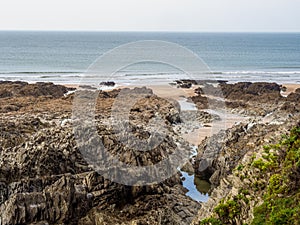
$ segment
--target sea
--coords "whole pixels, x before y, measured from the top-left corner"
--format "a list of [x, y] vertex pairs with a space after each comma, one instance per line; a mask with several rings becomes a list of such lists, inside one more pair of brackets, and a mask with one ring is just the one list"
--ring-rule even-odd
[[[151, 32], [67, 32], [45, 31], [41, 32], [35, 31], [0, 31], [0, 80], [18, 80], [30, 82], [52, 82], [62, 84], [77, 84], [84, 83], [87, 71], [99, 58], [116, 47], [129, 43], [146, 40], [154, 40], [175, 43], [189, 50], [202, 59], [210, 71], [202, 79], [210, 79], [225, 80], [229, 82], [246, 81], [256, 82], [261, 81], [283, 83], [300, 83], [300, 33], [207, 33]], [[178, 69], [159, 63], [149, 63], [137, 64], [120, 69], [118, 79], [125, 83], [127, 77], [132, 80], [145, 78], [154, 79], [161, 76], [172, 79], [185, 78]], [[127, 57], [125, 52], [122, 57]]]

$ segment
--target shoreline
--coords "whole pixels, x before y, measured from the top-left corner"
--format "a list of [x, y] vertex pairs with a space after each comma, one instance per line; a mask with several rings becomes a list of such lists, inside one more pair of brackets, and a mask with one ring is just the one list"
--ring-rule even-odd
[[[290, 93], [295, 91], [298, 88], [300, 88], [300, 84], [298, 83], [282, 83], [282, 84], [275, 81], [271, 81], [263, 83], [275, 83], [287, 88], [288, 89], [284, 92], [282, 93], [290, 94]], [[156, 87], [158, 88], [158, 89], [166, 87], [173, 87], [172, 85], [168, 84], [149, 85], [145, 84], [141, 85], [128, 85], [120, 84], [120, 85], [114, 88], [115, 87], [110, 87], [113, 89], [124, 88], [128, 87], [128, 88], [140, 86], [139, 87], [143, 86]], [[80, 84], [69, 83], [65, 84], [57, 83], [53, 83], [57, 85], [62, 85], [69, 88], [79, 88], [80, 86]], [[189, 88], [187, 89], [181, 88], [185, 93], [189, 93], [191, 95], [189, 96], [194, 95], [194, 90], [193, 88]], [[232, 84], [243, 82], [245, 81], [237, 81]], [[253, 83], [260, 83], [258, 82], [250, 82]], [[35, 83], [37, 82], [32, 82]], [[46, 81], [45, 83], [47, 83]], [[87, 86], [89, 86], [88, 84]], [[179, 89], [178, 87], [177, 89]], [[197, 86], [198, 88], [198, 85]]]

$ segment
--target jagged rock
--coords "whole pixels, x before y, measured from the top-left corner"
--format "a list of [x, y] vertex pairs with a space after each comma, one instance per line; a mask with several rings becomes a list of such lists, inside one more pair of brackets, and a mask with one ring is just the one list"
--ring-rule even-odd
[[230, 102], [232, 101], [226, 101], [225, 103], [226, 107], [234, 109], [237, 108], [247, 108], [249, 107], [248, 104], [245, 103], [240, 101], [236, 101]]
[[182, 83], [184, 84], [179, 84], [178, 87], [186, 89], [188, 89], [192, 87], [192, 84], [190, 83]]
[[211, 137], [206, 139], [198, 146], [199, 152], [195, 160], [194, 168], [197, 175], [202, 178], [208, 180], [215, 185], [219, 185], [220, 180], [232, 172], [232, 171], [247, 152], [251, 150], [252, 146], [247, 143], [253, 142], [257, 144], [263, 143], [263, 139], [269, 132], [277, 129], [279, 125], [270, 125], [268, 129], [264, 129], [264, 125], [260, 124], [240, 124], [226, 131], [222, 131], [215, 135]]
[[[34, 93], [27, 89], [28, 83], [15, 83], [15, 88], [25, 87], [23, 94], [33, 95], [29, 97], [16, 97], [20, 95], [15, 93], [13, 98], [22, 101], [20, 110], [8, 114], [3, 114], [1, 118], [0, 149], [0, 225], [21, 224], [144, 224], [190, 224], [200, 205], [185, 195], [186, 190], [182, 187], [179, 171], [162, 183], [145, 186], [128, 186], [116, 183], [106, 179], [99, 173], [92, 171], [92, 165], [88, 165], [80, 150], [80, 142], [73, 136], [73, 126], [74, 121], [70, 120], [72, 109], [72, 101], [76, 94], [71, 97], [38, 96], [43, 93], [37, 88]], [[120, 125], [131, 126], [134, 139], [132, 145], [137, 140], [149, 140], [148, 145], [154, 147], [149, 151], [143, 152], [124, 146], [121, 138], [129, 136], [123, 132], [117, 133], [110, 126], [111, 108], [121, 91], [115, 90], [108, 92], [99, 91], [97, 103], [96, 125], [102, 141], [108, 152], [128, 164], [144, 166], [154, 165], [172, 153], [177, 146], [176, 142], [186, 144], [172, 131], [172, 125], [178, 118], [178, 108], [171, 102], [161, 99], [154, 95], [150, 89], [143, 88], [131, 90], [125, 90], [126, 93], [133, 97], [140, 94], [145, 94], [145, 98], [143, 98], [134, 105], [129, 113], [130, 117], [127, 123], [120, 123]], [[153, 133], [145, 129], [149, 121], [156, 117], [160, 118], [166, 129], [163, 139], [155, 129]], [[85, 93], [80, 100], [85, 101], [91, 97], [89, 90], [80, 90]], [[88, 141], [93, 142], [95, 136], [91, 135]], [[4, 98], [0, 101], [12, 101]], [[152, 142], [160, 144], [152, 146]], [[39, 88], [46, 85], [38, 84]]]
[[192, 162], [188, 161], [181, 169], [181, 171], [187, 172], [189, 174], [194, 174], [194, 170]]
[[298, 102], [286, 102], [281, 106], [280, 110], [282, 110], [288, 113], [292, 113], [291, 114], [295, 113], [300, 112], [300, 103]]
[[[197, 216], [192, 223], [194, 225], [199, 224], [199, 222], [206, 218], [215, 217], [215, 208], [222, 202], [226, 202], [230, 200], [234, 201], [236, 204], [240, 204], [239, 211], [235, 216], [235, 220], [225, 224], [232, 224], [232, 223], [240, 225], [245, 224], [251, 224], [253, 218], [254, 208], [258, 206], [262, 203], [265, 193], [263, 189], [259, 188], [252, 188], [261, 185], [263, 185], [268, 182], [268, 177], [270, 176], [270, 172], [265, 173], [252, 166], [253, 161], [258, 158], [262, 159], [265, 152], [264, 145], [274, 144], [281, 140], [281, 136], [297, 124], [299, 120], [299, 115], [289, 119], [279, 128], [278, 126], [263, 124], [248, 124], [245, 134], [243, 134], [239, 137], [239, 141], [232, 145], [227, 149], [226, 144], [222, 145], [222, 151], [214, 158], [218, 161], [225, 157], [231, 157], [237, 167], [229, 173], [222, 174], [222, 170], [221, 169], [215, 179], [219, 182], [212, 191], [208, 202], [202, 204], [201, 210], [199, 210]], [[235, 155], [241, 148], [247, 148], [246, 154], [241, 154], [241, 158], [236, 158]], [[225, 170], [229, 167], [231, 162], [228, 160], [223, 165]], [[220, 162], [216, 162], [215, 165], [220, 165]], [[232, 128], [231, 131], [233, 131], [237, 128]], [[240, 196], [245, 196], [241, 199], [239, 199]], [[235, 145], [239, 143], [242, 145]]]
[[195, 94], [199, 95], [203, 95], [204, 93], [203, 89], [199, 87], [200, 88], [197, 88], [194, 90]]
[[224, 97], [230, 99], [238, 99], [248, 101], [252, 99], [256, 96], [255, 100], [256, 98], [257, 100], [257, 96], [261, 96], [258, 99], [267, 98], [269, 95], [273, 100], [280, 97], [281, 86], [275, 83], [257, 82], [258, 83], [244, 82], [238, 82], [240, 83], [230, 84], [226, 84], [224, 83], [220, 84]]
[[21, 108], [15, 105], [6, 105], [2, 107], [2, 111], [5, 113], [8, 112], [17, 111]]
[[48, 186], [40, 192], [32, 192], [16, 193], [10, 196], [9, 200], [2, 204], [0, 208], [1, 213], [0, 220], [1, 224], [21, 224], [33, 222], [46, 221], [51, 224], [56, 223], [71, 223], [75, 221], [88, 210], [90, 202], [85, 189], [78, 189], [78, 185], [76, 185], [74, 177], [67, 176], [63, 176], [52, 184]]
[[[178, 146], [190, 151], [189, 145], [173, 130], [185, 122], [210, 123], [221, 118], [206, 112], [180, 112], [180, 107], [175, 103], [155, 96], [151, 89], [141, 88], [104, 91], [81, 90], [64, 98], [63, 94], [65, 89], [47, 84], [39, 84], [31, 85], [24, 82], [0, 82], [6, 88], [0, 100], [2, 106], [16, 106], [20, 109], [2, 113], [0, 120], [0, 225], [17, 224], [190, 224], [198, 211], [199, 217], [210, 214], [219, 200], [228, 194], [237, 192], [236, 188], [242, 186], [241, 182], [232, 176], [233, 168], [264, 144], [272, 142], [272, 137], [277, 137], [280, 130], [287, 126], [285, 122], [296, 118], [290, 118], [284, 109], [289, 104], [296, 107], [296, 98], [290, 96], [291, 101], [277, 97], [278, 87], [272, 84], [239, 84], [234, 86], [235, 92], [242, 96], [227, 98], [225, 104], [233, 110], [243, 109], [245, 114], [262, 115], [271, 114], [267, 117], [256, 117], [271, 120], [267, 125], [254, 121], [237, 125], [231, 129], [223, 131], [203, 141], [198, 147], [198, 154], [184, 168], [190, 172], [195, 171], [197, 176], [208, 179], [216, 188], [212, 190], [209, 202], [201, 205], [185, 195], [186, 191], [182, 186], [179, 171], [163, 182], [146, 186], [128, 186], [110, 181], [102, 174], [107, 171], [112, 172], [120, 171], [113, 167], [95, 171], [93, 165], [89, 165], [81, 151], [82, 144], [90, 143], [97, 151], [99, 137], [108, 154], [128, 165], [146, 167], [156, 164], [173, 153]], [[76, 120], [71, 120], [72, 112], [72, 101], [80, 91], [82, 95], [76, 100], [83, 105], [98, 94], [95, 115], [92, 125], [96, 127], [97, 132], [88, 136], [86, 143], [82, 143], [74, 137], [73, 130], [76, 126]], [[113, 109], [113, 105], [127, 106], [128, 101], [122, 101], [122, 95], [126, 95], [135, 100], [126, 117], [117, 108]], [[194, 99], [199, 108], [212, 103], [199, 93]], [[251, 215], [251, 205], [241, 212], [241, 221], [245, 221]], [[91, 125], [86, 121], [86, 125], [79, 128], [77, 132], [91, 132]], [[133, 169], [133, 173], [124, 177], [130, 179], [144, 176], [143, 172], [138, 173]], [[210, 88], [211, 94], [219, 95], [217, 87], [203, 83], [204, 87]], [[120, 121], [111, 119], [112, 113], [121, 117]], [[232, 96], [229, 86], [225, 86], [226, 94]], [[294, 108], [287, 108], [293, 116], [297, 114]], [[214, 104], [222, 105], [217, 99]], [[52, 94], [58, 89], [59, 95]], [[184, 129], [192, 128], [190, 123], [187, 128], [180, 127]], [[246, 87], [239, 91], [237, 87]], [[282, 110], [274, 110], [282, 106]], [[163, 133], [158, 128], [163, 128]], [[25, 91], [20, 93], [21, 88]]]
[[196, 105], [199, 110], [203, 109], [207, 109], [209, 106], [208, 98], [204, 96], [200, 95], [195, 96], [189, 97], [190, 100], [195, 104], [196, 104]]
[[286, 100], [281, 94], [282, 86], [275, 83], [259, 82], [254, 83], [248, 82], [241, 82], [230, 84], [223, 82], [217, 86], [210, 84], [204, 84], [202, 88], [203, 94], [202, 92], [190, 98], [198, 105], [196, 106], [200, 109], [212, 108], [221, 109], [230, 108], [236, 112], [244, 114], [251, 116], [264, 116], [274, 111], [278, 110], [282, 107]]
[[300, 92], [298, 88], [296, 91], [297, 92], [293, 92], [288, 95], [286, 100], [289, 102], [300, 102]]
[[196, 85], [198, 83], [194, 80], [183, 79], [181, 80], [177, 80], [175, 81], [177, 85], [177, 89], [178, 88], [188, 89], [192, 87], [192, 85]]
[[7, 118], [3, 118], [3, 120], [0, 120], [0, 146], [4, 148], [13, 147], [17, 146], [22, 143], [32, 135], [40, 129], [47, 127], [50, 124], [46, 123], [44, 123], [38, 118], [33, 116], [25, 119], [16, 119], [12, 121], [8, 121]]
[[286, 100], [284, 104], [282, 105], [280, 109], [287, 112], [292, 114], [296, 113], [300, 111], [300, 88], [299, 88], [295, 90], [295, 92], [290, 93], [286, 98]]
[[13, 93], [5, 89], [1, 89], [0, 92], [0, 98], [6, 98], [14, 96], [13, 95]]

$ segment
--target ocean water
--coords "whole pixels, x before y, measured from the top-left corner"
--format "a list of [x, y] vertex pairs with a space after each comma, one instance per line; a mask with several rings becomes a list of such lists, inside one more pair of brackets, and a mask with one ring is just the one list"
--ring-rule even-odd
[[[106, 52], [120, 45], [141, 40], [159, 40], [173, 42], [188, 48], [200, 57], [210, 69], [211, 73], [207, 74], [205, 78], [227, 80], [231, 82], [242, 81], [269, 81], [281, 83], [300, 83], [300, 33], [180, 33], [122, 32], [30, 32], [0, 31], [0, 80], [22, 80], [31, 82], [42, 81], [51, 81], [57, 83], [70, 83], [74, 84], [82, 82], [81, 78], [85, 76], [85, 72], [95, 60]], [[152, 79], [162, 76], [174, 79], [181, 78], [181, 73], [173, 68], [163, 65], [142, 63], [119, 71], [119, 75], [136, 79], [147, 76]]]

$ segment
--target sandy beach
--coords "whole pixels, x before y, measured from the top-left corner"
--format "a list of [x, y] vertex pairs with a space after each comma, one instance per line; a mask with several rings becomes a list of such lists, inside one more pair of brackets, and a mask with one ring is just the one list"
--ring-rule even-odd
[[281, 85], [287, 88], [287, 89], [284, 93], [285, 96], [289, 95], [290, 93], [295, 92], [296, 89], [300, 88], [300, 84], [290, 84], [289, 83]]

